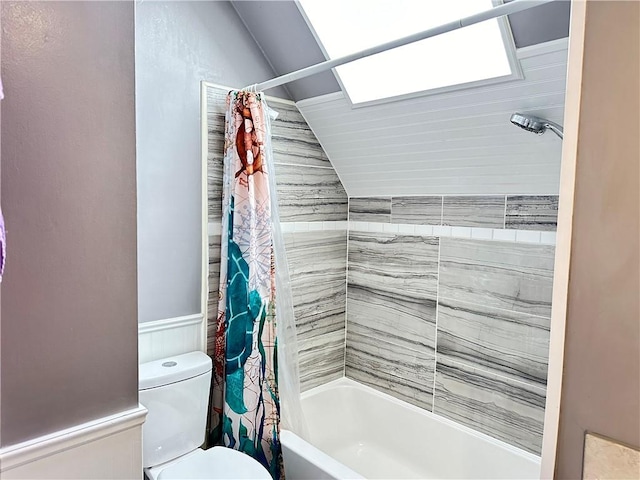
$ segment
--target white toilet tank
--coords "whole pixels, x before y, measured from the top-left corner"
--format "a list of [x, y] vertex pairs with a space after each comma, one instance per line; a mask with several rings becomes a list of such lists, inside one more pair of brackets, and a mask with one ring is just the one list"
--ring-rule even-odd
[[155, 466], [179, 457], [200, 447], [204, 441], [208, 410], [212, 363], [210, 358], [202, 352], [191, 352], [185, 354], [141, 364], [139, 368], [139, 400], [148, 410], [147, 420], [143, 425], [143, 463], [145, 468]]

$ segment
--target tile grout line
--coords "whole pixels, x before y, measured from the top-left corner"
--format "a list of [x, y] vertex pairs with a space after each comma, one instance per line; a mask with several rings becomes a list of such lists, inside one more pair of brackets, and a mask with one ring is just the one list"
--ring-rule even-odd
[[434, 342], [434, 366], [433, 379], [432, 408], [432, 412], [435, 413], [436, 384], [437, 357], [438, 355], [437, 349], [438, 329], [439, 307], [439, 299], [440, 275], [441, 253], [441, 248], [442, 240], [440, 237], [438, 240], [438, 264], [437, 273], [436, 296], [436, 317], [435, 321]]
[[440, 224], [441, 226], [444, 225], [444, 195], [442, 195], [441, 198], [441, 213]]
[[506, 229], [506, 224], [507, 206], [507, 195], [505, 195], [504, 209], [503, 222], [503, 229], [507, 230]]
[[274, 166], [277, 165], [288, 166], [301, 167], [306, 169], [307, 168], [330, 170], [335, 171], [335, 169], [331, 166], [312, 165], [308, 165], [293, 163], [278, 162], [274, 162]]
[[347, 300], [349, 269], [349, 252], [350, 220], [350, 205], [351, 197], [347, 197], [347, 211], [346, 234], [346, 247], [345, 270], [345, 303], [344, 326], [344, 333], [343, 366], [343, 373], [342, 377], [346, 379], [346, 366], [347, 344], [348, 313]]

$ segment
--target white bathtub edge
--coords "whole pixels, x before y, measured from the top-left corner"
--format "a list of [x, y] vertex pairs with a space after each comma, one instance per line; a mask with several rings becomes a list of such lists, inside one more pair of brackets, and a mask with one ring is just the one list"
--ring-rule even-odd
[[435, 413], [416, 406], [368, 386], [346, 377], [342, 377], [306, 391], [300, 395], [302, 399], [315, 394], [341, 387], [348, 387], [355, 388], [370, 394], [375, 395], [418, 414], [426, 416], [469, 435], [473, 436], [510, 452], [540, 465], [541, 461], [541, 457], [517, 447], [444, 417]]
[[307, 442], [294, 433], [288, 430], [282, 430], [280, 433], [281, 442], [284, 448], [287, 448], [304, 457], [306, 461], [312, 464], [320, 470], [324, 471], [335, 479], [345, 479], [363, 480], [366, 478], [344, 465]]

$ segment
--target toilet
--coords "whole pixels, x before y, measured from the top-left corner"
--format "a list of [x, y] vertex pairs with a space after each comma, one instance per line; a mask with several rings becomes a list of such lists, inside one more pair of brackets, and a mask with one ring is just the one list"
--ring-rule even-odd
[[139, 400], [148, 410], [147, 420], [143, 425], [143, 464], [145, 476], [150, 480], [223, 479], [242, 479], [271, 480], [270, 474], [258, 461], [241, 452], [223, 447], [215, 447], [205, 450], [200, 448], [205, 438], [212, 365], [211, 359], [203, 352], [192, 352], [185, 354], [141, 364], [139, 372]]

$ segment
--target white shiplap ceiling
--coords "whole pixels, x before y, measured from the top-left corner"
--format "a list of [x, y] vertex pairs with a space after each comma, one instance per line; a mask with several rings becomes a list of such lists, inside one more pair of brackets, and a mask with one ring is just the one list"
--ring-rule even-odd
[[[353, 108], [343, 93], [339, 92], [301, 101], [296, 104], [321, 143], [350, 196], [458, 194], [558, 194], [561, 151], [561, 140], [550, 132], [540, 136], [521, 130], [510, 123], [509, 118], [513, 112], [531, 113], [561, 124], [563, 120], [566, 74], [567, 40], [563, 39], [519, 49], [518, 53], [525, 79], [358, 108]], [[417, 68], [429, 68], [423, 64]]]

